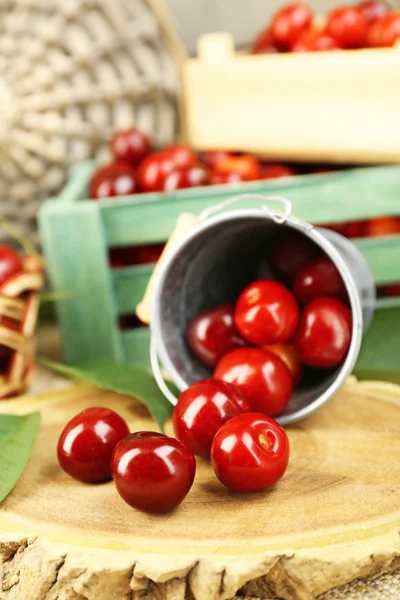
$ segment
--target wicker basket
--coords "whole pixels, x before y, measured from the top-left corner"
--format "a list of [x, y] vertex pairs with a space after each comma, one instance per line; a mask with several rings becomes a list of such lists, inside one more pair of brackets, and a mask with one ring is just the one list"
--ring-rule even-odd
[[[153, 137], [158, 146], [170, 142], [177, 135], [177, 110], [178, 68], [185, 56], [185, 50], [177, 35], [163, 0], [0, 0], [0, 213], [17, 224], [37, 244], [36, 214], [42, 200], [62, 188], [68, 167], [89, 157], [105, 160], [107, 156], [107, 141], [114, 130], [135, 124]], [[0, 239], [6, 236], [0, 232]]]

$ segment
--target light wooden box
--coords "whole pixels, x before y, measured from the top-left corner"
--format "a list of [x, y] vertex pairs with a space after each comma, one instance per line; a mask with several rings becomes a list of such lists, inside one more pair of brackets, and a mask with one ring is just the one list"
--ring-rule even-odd
[[[118, 326], [118, 315], [132, 313], [142, 297], [152, 270], [153, 265], [142, 265], [116, 269], [111, 269], [108, 262], [109, 247], [165, 242], [174, 228], [176, 218], [183, 212], [199, 213], [204, 209], [238, 193], [249, 192], [284, 196], [292, 201], [294, 215], [315, 224], [368, 218], [380, 215], [400, 214], [400, 166], [393, 166], [353, 169], [320, 175], [308, 175], [272, 181], [262, 181], [226, 186], [203, 187], [162, 194], [142, 194], [99, 201], [87, 200], [88, 182], [95, 167], [94, 163], [84, 163], [71, 170], [68, 184], [58, 198], [47, 200], [39, 213], [40, 231], [47, 268], [53, 289], [62, 298], [56, 303], [66, 357], [69, 362], [97, 359], [105, 359], [145, 366], [149, 363], [149, 330], [144, 328], [121, 331]], [[377, 285], [400, 281], [400, 236], [355, 240], [373, 270]], [[381, 307], [399, 303], [398, 299], [389, 298], [380, 300]], [[259, 202], [247, 201], [240, 206], [252, 208], [259, 207]]]
[[201, 37], [198, 43], [198, 56], [185, 62], [182, 75], [185, 116], [185, 131], [188, 142], [197, 149], [219, 148], [260, 153], [274, 159], [366, 163], [400, 163], [400, 48], [288, 54], [254, 55], [235, 54], [232, 35], [228, 34], [209, 34]]

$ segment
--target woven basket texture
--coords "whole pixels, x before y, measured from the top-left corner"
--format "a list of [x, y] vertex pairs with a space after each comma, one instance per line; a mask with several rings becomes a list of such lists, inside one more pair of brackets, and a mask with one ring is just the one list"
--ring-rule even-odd
[[[166, 24], [168, 15], [160, 0], [0, 0], [0, 213], [17, 224], [37, 244], [36, 214], [42, 201], [58, 192], [63, 186], [68, 168], [73, 164], [88, 158], [107, 160], [107, 143], [113, 131], [135, 125], [152, 136], [156, 145], [164, 145], [176, 138], [178, 125], [177, 115], [178, 63]], [[155, 8], [159, 1], [161, 7], [159, 16]], [[7, 237], [0, 232], [0, 239]]]

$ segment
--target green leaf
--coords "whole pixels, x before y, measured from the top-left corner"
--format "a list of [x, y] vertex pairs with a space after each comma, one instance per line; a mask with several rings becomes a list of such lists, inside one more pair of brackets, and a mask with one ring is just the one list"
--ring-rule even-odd
[[0, 502], [5, 498], [15, 485], [20, 477], [30, 457], [40, 424], [40, 413], [37, 412], [22, 416], [10, 415], [0, 415], [0, 458], [2, 467], [0, 471]]
[[391, 307], [387, 308], [381, 308], [375, 315], [371, 325], [364, 336], [360, 353], [356, 366], [353, 373], [360, 379], [382, 380], [400, 383], [400, 357], [399, 353], [400, 341], [400, 307]]
[[150, 371], [127, 365], [104, 361], [85, 362], [73, 365], [65, 365], [41, 358], [40, 362], [45, 366], [70, 378], [84, 380], [94, 384], [101, 388], [115, 391], [119, 393], [133, 396], [146, 406], [162, 431], [166, 421], [172, 413], [173, 407], [160, 391]]

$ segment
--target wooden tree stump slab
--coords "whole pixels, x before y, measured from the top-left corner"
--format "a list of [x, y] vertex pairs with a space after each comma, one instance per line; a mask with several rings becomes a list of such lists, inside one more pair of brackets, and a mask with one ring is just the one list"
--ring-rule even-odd
[[280, 483], [267, 492], [244, 495], [229, 492], [215, 479], [208, 461], [199, 460], [195, 484], [183, 504], [174, 513], [163, 516], [150, 516], [134, 511], [120, 499], [112, 482], [96, 486], [85, 485], [72, 480], [59, 469], [55, 452], [58, 435], [68, 419], [84, 408], [98, 405], [113, 408], [128, 420], [132, 430], [156, 429], [146, 409], [133, 399], [84, 385], [35, 398], [22, 398], [2, 405], [2, 412], [23, 413], [38, 409], [42, 411], [42, 424], [33, 455], [19, 483], [2, 504], [0, 515], [2, 584], [0, 599], [12, 600], [228, 600], [238, 593], [263, 599], [310, 600], [327, 590], [359, 577], [367, 577], [400, 567], [400, 388], [391, 384], [357, 383], [352, 379], [333, 400], [307, 419], [288, 429], [292, 449], [289, 469]]

